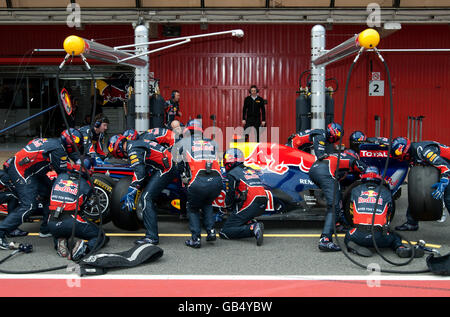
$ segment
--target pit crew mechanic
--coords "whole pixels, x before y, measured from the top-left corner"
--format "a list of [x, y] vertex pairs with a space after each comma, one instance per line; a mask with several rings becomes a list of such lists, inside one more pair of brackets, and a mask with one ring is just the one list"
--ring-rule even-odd
[[[67, 173], [62, 173], [58, 176], [53, 185], [50, 198], [50, 214], [48, 223], [48, 227], [54, 239], [55, 247], [59, 256], [66, 257], [74, 261], [78, 261], [89, 252], [99, 248], [97, 244], [98, 238], [103, 246], [109, 238], [104, 235], [97, 225], [89, 220], [83, 212], [87, 206], [91, 207], [95, 204], [95, 200], [90, 199], [93, 193], [92, 185], [91, 187], [86, 178], [86, 174], [77, 170], [72, 170]], [[72, 232], [77, 240], [74, 246], [68, 246], [69, 242], [71, 242]]]
[[[365, 171], [360, 177], [362, 183], [352, 189], [350, 200], [350, 214], [353, 215], [353, 221], [354, 227], [346, 233], [344, 241], [349, 251], [362, 256], [368, 257], [372, 256], [372, 251], [367, 247], [374, 247], [374, 240], [378, 248], [391, 248], [400, 258], [411, 257], [412, 250], [402, 244], [402, 239], [397, 233], [386, 230], [393, 214], [393, 202], [390, 190], [385, 185], [379, 186], [383, 181], [380, 173], [377, 167], [373, 166], [368, 166]], [[422, 248], [415, 248], [414, 257], [422, 257], [424, 253]], [[374, 235], [372, 238], [372, 221], [374, 225]], [[375, 218], [373, 220], [373, 214], [375, 209]], [[379, 195], [379, 201], [375, 201]], [[380, 190], [380, 194], [378, 192], [378, 187]]]
[[197, 248], [201, 248], [201, 234], [200, 211], [203, 210], [203, 223], [207, 233], [206, 241], [216, 241], [215, 218], [213, 211], [212, 203], [220, 194], [223, 186], [222, 177], [218, 160], [218, 147], [216, 142], [203, 138], [203, 131], [201, 121], [194, 119], [188, 122], [183, 132], [183, 138], [174, 145], [172, 152], [181, 174], [181, 178], [186, 189], [187, 201], [186, 207], [189, 220], [189, 226], [191, 233], [191, 239], [185, 241], [186, 246]]
[[[450, 188], [448, 187], [450, 175], [450, 148], [447, 146], [434, 141], [411, 142], [407, 137], [398, 137], [392, 141], [391, 155], [395, 158], [403, 161], [407, 161], [411, 164], [424, 164], [433, 166], [439, 170], [440, 174], [440, 181], [432, 186], [432, 195], [434, 199], [441, 200], [443, 199], [447, 211], [450, 211]], [[399, 226], [395, 227], [396, 230], [401, 231], [416, 231], [419, 227], [419, 222], [412, 218], [409, 212], [409, 206], [406, 213], [407, 221]]]
[[73, 137], [73, 143], [68, 130], [63, 131], [59, 139], [55, 138], [51, 139], [43, 138], [32, 139], [23, 149], [18, 152], [6, 162], [6, 170], [14, 186], [14, 190], [19, 202], [18, 207], [5, 218], [0, 224], [0, 249], [7, 249], [8, 245], [6, 235], [20, 226], [24, 220], [28, 218], [37, 208], [38, 195], [43, 201], [43, 211], [44, 215], [40, 230], [43, 236], [48, 236], [47, 220], [49, 212], [48, 208], [51, 188], [51, 182], [46, 174], [52, 169], [59, 174], [67, 171], [68, 155], [75, 162], [79, 163], [79, 159], [76, 155], [75, 145], [80, 150], [83, 145], [81, 133], [78, 130], [71, 128], [70, 132]]
[[100, 113], [95, 116], [93, 126], [89, 125], [84, 126], [79, 129], [83, 136], [83, 143], [84, 143], [82, 155], [84, 154], [86, 156], [83, 161], [85, 166], [89, 169], [92, 165], [103, 164], [106, 157], [106, 154], [103, 148], [105, 137], [105, 133], [108, 128], [109, 120], [106, 116]]
[[[327, 204], [327, 213], [322, 233], [319, 242], [319, 250], [324, 251], [341, 251], [340, 247], [332, 241], [332, 237], [334, 230], [334, 226], [339, 227], [346, 223], [343, 213], [342, 201], [339, 183], [335, 176], [337, 167], [338, 153], [334, 153], [319, 159], [312, 165], [309, 171], [310, 178], [324, 193]], [[367, 168], [366, 164], [360, 160], [358, 155], [353, 150], [348, 149], [341, 153], [339, 166], [339, 170], [343, 170], [345, 169], [356, 172], [361, 173]], [[336, 182], [336, 191], [334, 191], [335, 187]]]
[[361, 131], [358, 130], [353, 132], [352, 133], [349, 137], [349, 139], [350, 149], [351, 149], [357, 153], [359, 153], [359, 149], [361, 144], [364, 143], [371, 143], [379, 145], [383, 147], [387, 147], [389, 144], [389, 139], [384, 137], [369, 137], [369, 138]]
[[227, 207], [231, 209], [232, 213], [230, 214], [219, 232], [219, 236], [224, 239], [237, 239], [255, 236], [257, 245], [261, 246], [263, 242], [263, 234], [264, 226], [262, 222], [258, 222], [254, 219], [264, 213], [268, 200], [266, 192], [259, 177], [253, 169], [244, 165], [245, 158], [243, 152], [236, 148], [230, 148], [224, 153], [223, 162], [226, 172], [224, 176], [226, 184], [226, 194], [225, 203]]
[[136, 244], [150, 243], [156, 245], [159, 243], [159, 239], [157, 221], [157, 214], [154, 201], [164, 188], [178, 175], [176, 167], [173, 161], [171, 152], [163, 146], [153, 141], [146, 141], [139, 139], [134, 141], [128, 140], [124, 135], [113, 135], [109, 141], [108, 149], [113, 156], [117, 158], [128, 158], [133, 169], [134, 173], [131, 184], [129, 185], [128, 192], [121, 200], [123, 204], [122, 209], [132, 212], [135, 207], [135, 198], [138, 190], [140, 189], [147, 183], [143, 189], [142, 196], [144, 200], [143, 215], [143, 219], [146, 230], [145, 237], [136, 240]]
[[300, 131], [289, 136], [288, 140], [287, 145], [302, 151], [310, 153], [312, 148], [314, 151], [314, 153], [317, 158], [321, 158], [327, 155], [326, 145], [335, 143], [340, 140], [343, 130], [340, 124], [333, 122], [327, 125], [326, 130], [320, 129], [316, 129], [310, 130]]
[[176, 117], [180, 117], [183, 115], [182, 114], [179, 102], [180, 100], [180, 92], [177, 90], [173, 90], [171, 93], [171, 98], [165, 102], [165, 107], [164, 111], [165, 115], [164, 120], [164, 124], [166, 128], [170, 128], [173, 121], [176, 120]]

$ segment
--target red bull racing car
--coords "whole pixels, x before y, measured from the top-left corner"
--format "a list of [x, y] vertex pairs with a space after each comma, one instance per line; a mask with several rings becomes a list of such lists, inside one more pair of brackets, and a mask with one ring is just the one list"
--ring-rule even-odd
[[[323, 220], [326, 212], [326, 202], [321, 191], [310, 179], [308, 173], [316, 158], [311, 154], [281, 144], [269, 143], [252, 143], [236, 142], [229, 146], [239, 148], [245, 153], [245, 164], [255, 169], [264, 184], [269, 198], [265, 212], [261, 217], [262, 219], [285, 220]], [[140, 202], [140, 195], [136, 195], [136, 212], [131, 213], [122, 210], [120, 200], [126, 193], [132, 177], [133, 171], [127, 162], [116, 162], [92, 167], [92, 178], [95, 191], [98, 197], [103, 223], [111, 221], [119, 228], [132, 231], [142, 227], [142, 210]], [[157, 202], [158, 209], [169, 214], [180, 215], [185, 214], [185, 194], [180, 179], [174, 179], [161, 194]], [[399, 198], [401, 190], [400, 186], [405, 180], [408, 170], [407, 163], [391, 159], [386, 174], [386, 181], [394, 198]], [[383, 172], [385, 162], [388, 156], [387, 147], [370, 143], [360, 145], [360, 158], [368, 165], [375, 165]], [[351, 189], [358, 184], [359, 180], [358, 176], [353, 174], [344, 174], [339, 176], [343, 191], [344, 205], [350, 194]], [[215, 201], [214, 205], [219, 213], [224, 208], [225, 190]], [[0, 213], [7, 214], [7, 208], [4, 203], [0, 208]], [[93, 220], [100, 215], [97, 211], [92, 213]]]
[[[286, 220], [323, 220], [326, 212], [326, 202], [321, 191], [310, 179], [308, 173], [310, 168], [316, 159], [314, 155], [281, 144], [269, 143], [250, 143], [239, 142], [230, 144], [230, 147], [240, 148], [245, 154], [245, 164], [255, 169], [264, 184], [269, 198], [265, 214], [261, 215], [261, 219]], [[136, 230], [142, 226], [142, 211], [140, 201], [140, 195], [136, 195], [136, 212], [132, 213], [121, 210], [120, 198], [125, 195], [132, 178], [133, 172], [127, 163], [117, 164], [106, 164], [93, 167], [94, 184], [100, 192], [110, 194], [107, 198], [110, 202], [109, 208], [105, 212], [104, 219], [111, 219], [116, 226], [125, 230]], [[185, 214], [185, 200], [184, 191], [180, 179], [174, 179], [172, 183], [162, 192], [157, 202], [158, 208], [163, 212], [178, 215]], [[391, 159], [386, 176], [386, 181], [394, 197], [398, 198], [400, 194], [400, 186], [405, 179], [408, 171], [408, 164]], [[388, 154], [386, 147], [374, 144], [362, 144], [360, 148], [361, 158], [366, 164], [377, 166], [382, 172]], [[358, 176], [353, 174], [342, 174], [340, 178], [343, 191], [344, 202], [350, 194], [351, 189], [358, 184]], [[214, 205], [219, 213], [224, 206], [225, 190], [215, 201]]]

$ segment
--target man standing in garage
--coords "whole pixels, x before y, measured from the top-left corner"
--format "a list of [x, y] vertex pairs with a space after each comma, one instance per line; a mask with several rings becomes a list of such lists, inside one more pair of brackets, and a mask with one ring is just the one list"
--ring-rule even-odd
[[[259, 91], [256, 85], [252, 85], [249, 90], [250, 95], [244, 99], [242, 122], [244, 126], [244, 130], [251, 128], [256, 129], [256, 141], [259, 142], [259, 127], [266, 127], [266, 121], [265, 104], [268, 102], [258, 95]], [[248, 136], [250, 133], [250, 131], [246, 131], [246, 141], [248, 141]]]

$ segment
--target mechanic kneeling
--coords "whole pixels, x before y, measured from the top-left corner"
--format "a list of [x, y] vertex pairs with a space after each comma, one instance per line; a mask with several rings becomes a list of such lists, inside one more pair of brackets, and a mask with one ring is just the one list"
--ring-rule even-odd
[[[361, 176], [362, 183], [354, 188], [351, 193], [350, 208], [350, 213], [353, 217], [354, 228], [347, 232], [344, 241], [349, 251], [356, 254], [367, 257], [372, 256], [372, 251], [366, 247], [374, 247], [374, 240], [378, 248], [392, 248], [399, 257], [403, 258], [410, 257], [412, 252], [410, 248], [403, 246], [401, 237], [397, 234], [386, 229], [391, 219], [393, 212], [393, 204], [391, 192], [385, 185], [379, 186], [383, 180], [377, 167], [369, 166]], [[424, 253], [422, 248], [415, 248], [414, 257], [421, 257]], [[374, 226], [373, 231], [374, 236], [372, 238], [372, 222]], [[375, 202], [379, 194], [378, 204]], [[375, 204], [377, 205], [374, 217]]]
[[257, 221], [253, 219], [263, 214], [266, 208], [267, 202], [267, 195], [259, 177], [252, 168], [244, 166], [244, 155], [241, 150], [234, 148], [230, 148], [224, 154], [223, 162], [227, 172], [226, 177], [226, 207], [231, 206], [233, 211], [228, 217], [219, 233], [220, 238], [231, 239], [245, 238], [255, 236], [257, 245], [261, 246], [263, 242], [263, 232], [264, 228], [263, 223]]
[[[48, 227], [54, 238], [57, 254], [62, 257], [66, 257], [75, 261], [79, 260], [92, 250], [101, 248], [98, 242], [104, 245], [107, 241], [106, 237], [96, 224], [90, 221], [83, 212], [87, 208], [95, 207], [95, 201], [92, 197], [93, 191], [92, 187], [85, 178], [81, 176], [79, 171], [72, 170], [67, 173], [60, 174], [55, 181], [52, 188], [50, 200], [50, 214], [48, 223]], [[71, 249], [68, 244], [72, 235], [74, 232], [74, 238], [79, 238]]]
[[51, 182], [46, 174], [52, 169], [58, 174], [67, 171], [68, 156], [75, 162], [79, 160], [75, 147], [82, 149], [82, 135], [78, 130], [71, 128], [69, 130], [64, 130], [59, 139], [55, 139], [39, 138], [31, 140], [28, 144], [5, 163], [7, 173], [14, 187], [14, 192], [19, 202], [17, 208], [9, 214], [0, 224], [0, 249], [8, 249], [8, 244], [6, 238], [7, 235], [16, 229], [29, 217], [37, 210], [38, 197], [43, 198], [43, 210], [44, 218], [41, 225], [40, 234], [41, 238], [50, 236], [47, 227], [49, 197], [51, 189]]

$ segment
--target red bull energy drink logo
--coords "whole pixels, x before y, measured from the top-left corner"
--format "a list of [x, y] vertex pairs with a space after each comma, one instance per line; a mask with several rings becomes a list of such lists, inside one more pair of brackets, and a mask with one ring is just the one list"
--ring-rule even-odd
[[67, 193], [74, 195], [76, 195], [78, 191], [78, 184], [70, 180], [61, 180], [55, 185], [54, 189], [55, 191], [59, 191]]
[[276, 174], [283, 175], [292, 167], [296, 167], [307, 174], [315, 160], [315, 156], [305, 152], [299, 151], [283, 145], [272, 143], [258, 143], [256, 146], [245, 159], [245, 165], [257, 169], [263, 169]]

